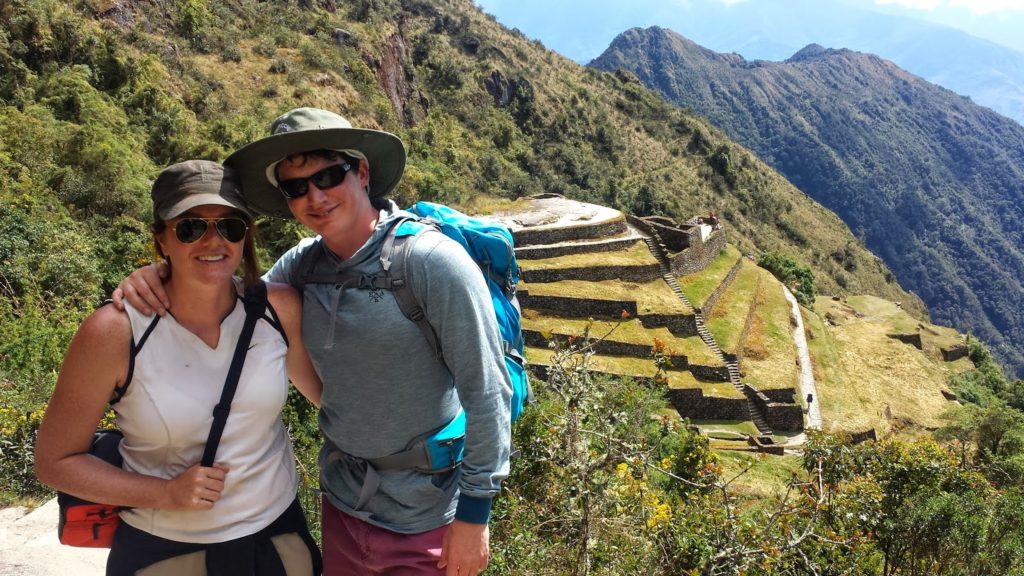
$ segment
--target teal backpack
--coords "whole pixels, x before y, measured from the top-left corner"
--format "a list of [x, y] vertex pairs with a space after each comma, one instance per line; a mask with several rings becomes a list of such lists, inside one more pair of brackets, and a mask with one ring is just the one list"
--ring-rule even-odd
[[[407, 210], [416, 216], [394, 224], [384, 241], [380, 257], [382, 272], [376, 275], [355, 277], [332, 271], [320, 273], [315, 270], [317, 249], [309, 249], [299, 265], [297, 277], [301, 285], [312, 283], [351, 284], [363, 289], [381, 289], [391, 291], [404, 315], [419, 327], [439, 358], [443, 358], [440, 343], [405, 276], [406, 261], [415, 241], [427, 230], [437, 230], [459, 243], [479, 266], [488, 286], [495, 315], [503, 343], [505, 361], [513, 386], [510, 418], [514, 423], [521, 414], [525, 405], [534, 401], [525, 366], [520, 308], [515, 294], [520, 276], [510, 229], [497, 222], [471, 217], [443, 205], [421, 201]], [[440, 429], [412, 440], [404, 452], [368, 461], [378, 470], [411, 468], [430, 473], [449, 470], [461, 463], [465, 431], [465, 416], [461, 409], [456, 418]]]

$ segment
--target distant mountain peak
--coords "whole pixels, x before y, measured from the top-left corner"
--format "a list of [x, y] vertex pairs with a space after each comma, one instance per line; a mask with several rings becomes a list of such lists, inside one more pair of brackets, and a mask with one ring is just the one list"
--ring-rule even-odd
[[809, 44], [784, 62], [744, 62], [737, 56], [716, 53], [675, 35], [672, 42], [661, 41], [659, 31], [615, 46], [590, 64], [600, 69], [631, 69], [640, 80], [678, 104], [696, 111], [758, 154], [810, 196], [838, 213], [889, 266], [902, 284], [926, 301], [935, 319], [983, 338], [1016, 375], [1024, 374], [1024, 226], [1024, 207], [1024, 126], [923, 79], [874, 54]]
[[811, 43], [800, 50], [787, 60], [787, 62], [795, 62], [812, 60], [835, 54], [849, 53], [851, 51], [847, 49], [833, 49], [824, 47], [816, 43]]

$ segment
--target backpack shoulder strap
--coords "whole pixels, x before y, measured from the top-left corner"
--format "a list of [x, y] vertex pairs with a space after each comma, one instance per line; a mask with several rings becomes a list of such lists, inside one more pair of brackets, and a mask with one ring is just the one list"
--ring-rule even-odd
[[412, 229], [398, 230], [406, 224], [403, 222], [393, 227], [382, 248], [381, 263], [386, 275], [390, 277], [392, 290], [397, 303], [403, 314], [417, 325], [433, 349], [436, 356], [440, 358], [442, 354], [439, 340], [412, 288], [408, 281], [407, 264], [415, 242], [422, 236], [421, 232], [432, 229], [439, 231], [437, 223], [428, 219], [412, 220], [428, 228], [419, 227]]
[[213, 465], [217, 449], [223, 432], [247, 353], [256, 323], [264, 316], [267, 305], [267, 293], [265, 283], [261, 280], [248, 289], [244, 298], [244, 303], [246, 315], [242, 330], [235, 348], [220, 400], [213, 410], [213, 421], [202, 459], [202, 465], [208, 467]]
[[318, 237], [301, 255], [295, 272], [293, 286], [301, 292], [307, 283], [314, 283], [313, 274], [317, 264], [322, 255], [323, 249], [323, 239]]

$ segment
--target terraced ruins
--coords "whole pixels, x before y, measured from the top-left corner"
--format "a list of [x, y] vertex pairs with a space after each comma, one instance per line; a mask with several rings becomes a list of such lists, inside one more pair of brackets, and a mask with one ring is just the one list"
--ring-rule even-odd
[[782, 450], [776, 444], [777, 437], [803, 430], [803, 411], [797, 391], [796, 351], [792, 341], [789, 306], [776, 279], [726, 243], [726, 232], [697, 218], [681, 224], [664, 218], [632, 218], [612, 209], [549, 195], [530, 198], [521, 207], [493, 214], [513, 231], [522, 274], [519, 289], [527, 357], [533, 370], [543, 371], [551, 362], [550, 340], [573, 340], [586, 332], [597, 340], [590, 368], [599, 372], [653, 380], [656, 373], [654, 354], [659, 351], [671, 361], [665, 373], [666, 399], [678, 414], [703, 427], [747, 430], [751, 433], [722, 436], [773, 451]]

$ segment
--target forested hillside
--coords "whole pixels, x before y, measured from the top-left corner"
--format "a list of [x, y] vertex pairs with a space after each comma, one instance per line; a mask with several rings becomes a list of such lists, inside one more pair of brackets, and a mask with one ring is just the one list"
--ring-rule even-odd
[[[731, 241], [747, 252], [764, 250], [824, 293], [869, 293], [895, 300], [920, 316], [923, 309], [839, 219], [700, 118], [666, 103], [629, 75], [584, 69], [495, 24], [466, 0], [255, 1], [171, 0], [0, 0], [0, 506], [52, 496], [34, 480], [32, 444], [64, 350], [76, 326], [126, 271], [153, 258], [148, 244], [149, 184], [162, 165], [189, 157], [220, 159], [258, 136], [273, 117], [299, 104], [334, 108], [360, 125], [396, 131], [408, 145], [409, 163], [397, 200], [431, 199], [479, 211], [536, 192], [558, 192], [641, 215], [660, 214], [685, 219], [714, 209]], [[539, 400], [515, 425], [516, 446], [523, 451], [494, 506], [490, 574], [635, 574], [1021, 574], [1024, 569], [1023, 417], [1002, 398], [1024, 407], [1024, 385], [1009, 386], [976, 339], [961, 388], [987, 407], [968, 412], [950, 432], [957, 440], [955, 453], [930, 439], [849, 445], [843, 437], [814, 436], [800, 458], [716, 454], [708, 440], [665, 412], [665, 390], [626, 378], [605, 378], [588, 370], [594, 347], [585, 334], [571, 345], [553, 348], [550, 377], [535, 382]], [[312, 406], [294, 397], [284, 415], [300, 460], [301, 497], [315, 529], [318, 524], [316, 452], [320, 438]], [[267, 262], [303, 232], [290, 222], [259, 222]], [[843, 353], [817, 326], [816, 359]], [[737, 494], [737, 486], [754, 477], [763, 479], [762, 497]]]
[[[190, 157], [218, 159], [262, 134], [269, 120], [295, 105], [335, 108], [359, 125], [396, 131], [409, 149], [409, 166], [398, 194], [401, 203], [419, 198], [462, 204], [484, 196], [511, 198], [547, 191], [609, 205], [637, 214], [663, 214], [684, 219], [713, 209], [721, 215], [741, 249], [784, 251], [814, 270], [820, 291], [870, 293], [911, 303], [887, 269], [835, 217], [702, 120], [669, 105], [629, 77], [585, 69], [497, 25], [466, 1], [234, 2], [117, 0], [69, 3], [46, 0], [25, 0], [0, 4], [0, 336], [5, 381], [37, 376], [42, 399], [72, 329], [127, 270], [151, 258], [147, 243], [148, 183], [163, 165]], [[260, 226], [269, 259], [300, 234], [293, 224], [273, 221]]]
[[812, 197], [834, 211], [894, 270], [902, 285], [918, 294], [927, 304], [935, 321], [978, 334], [1016, 374], [1024, 371], [1024, 126], [899, 69], [892, 63], [867, 54], [809, 46], [784, 62], [746, 61], [736, 54], [719, 54], [703, 48], [670, 31], [656, 27], [625, 32], [591, 65], [604, 70], [627, 69], [671, 100], [698, 113], [747, 146]]

